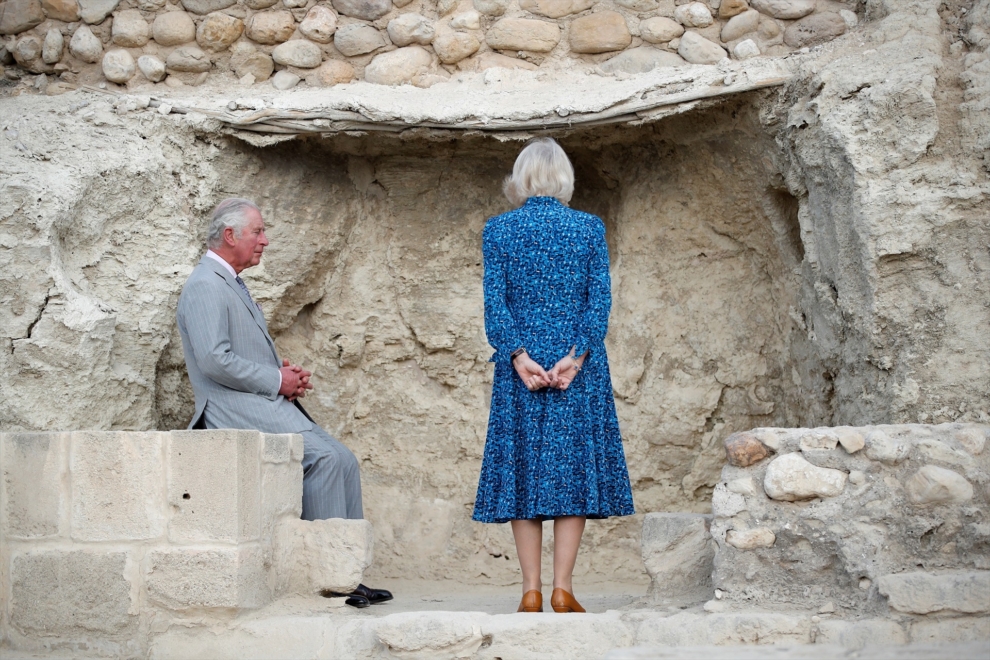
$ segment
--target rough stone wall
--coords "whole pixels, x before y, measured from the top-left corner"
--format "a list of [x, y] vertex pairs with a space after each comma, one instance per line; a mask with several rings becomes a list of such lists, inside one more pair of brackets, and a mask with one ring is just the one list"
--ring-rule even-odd
[[760, 429], [731, 436], [725, 442], [729, 461], [714, 492], [711, 533], [717, 547], [713, 576], [716, 599], [731, 607], [792, 608], [816, 609], [827, 614], [900, 613], [904, 615], [986, 615], [990, 610], [990, 528], [986, 513], [990, 481], [989, 426], [970, 424], [945, 424], [936, 426], [910, 425], [805, 429]]
[[55, 74], [62, 82], [108, 82], [137, 88], [154, 82], [174, 86], [202, 84], [212, 73], [248, 85], [271, 80], [277, 89], [288, 89], [304, 78], [309, 85], [324, 86], [359, 80], [391, 85], [409, 83], [428, 87], [460, 71], [476, 71], [496, 66], [530, 69], [582, 68], [587, 71], [637, 73], [659, 66], [714, 63], [731, 56], [737, 60], [762, 55], [777, 56], [833, 39], [857, 24], [857, 2], [818, 0], [709, 0], [695, 3], [682, 0], [388, 0], [318, 2], [310, 0], [7, 0], [0, 4], [0, 64], [7, 79], [17, 80], [26, 74]]

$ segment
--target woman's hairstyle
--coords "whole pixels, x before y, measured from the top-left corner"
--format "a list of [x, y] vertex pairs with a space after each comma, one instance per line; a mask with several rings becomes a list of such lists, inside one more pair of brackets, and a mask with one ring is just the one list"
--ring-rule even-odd
[[541, 138], [532, 141], [521, 151], [514, 164], [512, 175], [506, 178], [503, 185], [503, 191], [508, 200], [515, 206], [521, 206], [529, 197], [538, 196], [554, 197], [566, 205], [573, 195], [574, 185], [574, 170], [569, 158], [557, 142], [551, 138]]
[[243, 230], [247, 223], [247, 210], [252, 209], [260, 212], [259, 208], [252, 201], [242, 198], [227, 198], [218, 204], [213, 213], [207, 234], [206, 243], [208, 248], [213, 249], [221, 247], [223, 243], [223, 232], [228, 227], [233, 228], [235, 236], [240, 237]]

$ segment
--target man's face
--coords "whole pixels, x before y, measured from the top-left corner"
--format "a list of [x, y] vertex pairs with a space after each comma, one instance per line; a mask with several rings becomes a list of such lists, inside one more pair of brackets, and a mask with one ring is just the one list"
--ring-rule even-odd
[[227, 241], [230, 247], [231, 265], [237, 273], [247, 268], [258, 265], [261, 261], [263, 250], [269, 243], [265, 233], [265, 226], [260, 212], [254, 209], [249, 209], [245, 212], [248, 219], [247, 223], [243, 228], [239, 237], [230, 229], [225, 232]]

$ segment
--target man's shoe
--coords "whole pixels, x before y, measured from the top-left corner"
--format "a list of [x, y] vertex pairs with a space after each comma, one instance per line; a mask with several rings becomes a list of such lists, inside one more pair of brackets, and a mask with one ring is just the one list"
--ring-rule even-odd
[[366, 599], [372, 604], [379, 604], [393, 599], [392, 593], [383, 589], [372, 589], [360, 583], [357, 588], [353, 591], [353, 595], [364, 597]]
[[370, 607], [371, 603], [368, 598], [358, 595], [351, 595], [345, 600], [345, 604], [357, 608], [365, 608]]

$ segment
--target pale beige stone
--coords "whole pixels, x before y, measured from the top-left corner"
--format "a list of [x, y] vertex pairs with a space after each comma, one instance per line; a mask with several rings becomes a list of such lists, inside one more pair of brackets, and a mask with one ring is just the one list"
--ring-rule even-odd
[[470, 10], [465, 12], [455, 15], [450, 22], [450, 27], [455, 30], [477, 30], [481, 28], [480, 13], [474, 10]]
[[400, 15], [388, 23], [387, 32], [392, 43], [397, 46], [401, 47], [413, 44], [430, 45], [435, 35], [435, 30], [432, 21], [417, 13], [409, 12]]
[[326, 44], [331, 42], [337, 29], [338, 22], [337, 15], [330, 9], [322, 5], [314, 5], [307, 13], [305, 18], [299, 23], [299, 31], [309, 39], [317, 43]]
[[139, 11], [132, 9], [119, 11], [115, 14], [112, 27], [112, 43], [125, 48], [134, 48], [144, 46], [151, 39], [151, 27]]
[[794, 48], [799, 48], [817, 45], [833, 39], [845, 33], [847, 29], [846, 22], [837, 13], [829, 12], [823, 12], [808, 16], [788, 26], [784, 33], [784, 42]]
[[672, 19], [664, 17], [653, 17], [640, 22], [640, 35], [644, 41], [651, 43], [664, 43], [681, 36], [684, 32], [684, 27]]
[[649, 594], [652, 599], [679, 602], [699, 602], [711, 597], [711, 576], [715, 547], [709, 531], [711, 517], [703, 514], [673, 513], [648, 513], [644, 519], [642, 533], [642, 558], [651, 579]]
[[200, 73], [209, 71], [212, 66], [212, 62], [210, 58], [206, 53], [196, 46], [189, 45], [180, 47], [171, 52], [166, 59], [166, 68], [169, 73]]
[[244, 24], [242, 20], [220, 12], [215, 12], [206, 16], [199, 24], [196, 31], [196, 41], [202, 48], [216, 52], [223, 51], [227, 49], [240, 38], [244, 30]]
[[385, 39], [380, 31], [368, 25], [356, 24], [350, 24], [338, 28], [334, 35], [334, 45], [341, 54], [351, 57], [372, 52], [387, 45]]
[[1, 451], [4, 459], [0, 469], [0, 486], [3, 490], [1, 501], [3, 508], [0, 518], [4, 522], [3, 533], [7, 538], [39, 538], [56, 536], [60, 533], [62, 512], [68, 505], [68, 493], [63, 491], [62, 485], [67, 479], [67, 434], [47, 433], [0, 433]]
[[519, 69], [526, 70], [536, 70], [538, 67], [534, 64], [525, 60], [506, 56], [501, 54], [489, 51], [461, 61], [457, 65], [459, 69], [467, 71], [482, 71], [493, 68]]
[[677, 50], [678, 54], [688, 62], [696, 64], [714, 64], [727, 57], [726, 51], [720, 46], [710, 41], [693, 31], [687, 31], [680, 39]]
[[166, 70], [165, 63], [158, 57], [151, 55], [141, 55], [137, 61], [137, 66], [145, 77], [152, 82], [160, 82], [166, 77]]
[[617, 12], [609, 11], [602, 11], [575, 19], [570, 23], [569, 42], [572, 51], [578, 53], [601, 53], [625, 49], [631, 42], [632, 38], [624, 17]]
[[41, 0], [41, 5], [48, 18], [69, 23], [75, 22], [80, 19], [79, 12], [79, 6], [77, 0]]
[[738, 60], [743, 60], [758, 56], [761, 54], [760, 49], [756, 42], [751, 39], [745, 39], [734, 45], [732, 49], [733, 57]]
[[520, 8], [531, 13], [555, 19], [560, 18], [587, 10], [594, 6], [597, 0], [520, 0]]
[[290, 71], [286, 70], [282, 70], [275, 73], [271, 80], [272, 85], [276, 90], [285, 91], [293, 88], [301, 81], [301, 77]]
[[776, 537], [771, 529], [763, 527], [744, 530], [728, 530], [725, 537], [726, 543], [738, 549], [745, 550], [749, 550], [759, 548], [768, 548], [774, 545]]
[[749, 0], [750, 6], [764, 14], [780, 19], [792, 20], [801, 18], [810, 14], [815, 10], [816, 0]]
[[683, 66], [688, 63], [676, 54], [649, 46], [643, 46], [623, 51], [600, 65], [603, 71], [607, 73], [623, 72], [633, 74], [646, 72], [659, 67]]
[[307, 77], [307, 82], [313, 86], [330, 86], [347, 83], [353, 80], [355, 76], [355, 72], [353, 66], [346, 62], [339, 60], [327, 60], [312, 74]]
[[503, 15], [508, 7], [508, 0], [472, 0], [474, 8], [483, 15], [495, 17]]
[[[861, 450], [865, 447], [865, 440], [862, 434], [857, 431], [849, 429], [837, 429], [835, 432], [839, 443], [849, 454], [853, 454]], [[758, 49], [756, 54], [759, 54]]]
[[362, 582], [364, 572], [372, 563], [374, 552], [374, 532], [371, 524], [365, 520], [332, 519], [313, 521], [286, 519], [281, 522], [276, 531], [274, 560], [278, 592], [316, 595], [322, 591], [349, 592]]
[[714, 19], [708, 6], [701, 2], [690, 2], [690, 3], [678, 6], [675, 10], [674, 15], [675, 20], [686, 27], [703, 28], [713, 24]]
[[414, 45], [377, 55], [365, 69], [364, 76], [367, 82], [385, 85], [392, 85], [413, 84], [415, 78], [427, 72], [432, 64], [432, 56], [420, 46]]
[[89, 24], [98, 24], [103, 22], [106, 18], [112, 14], [119, 4], [120, 0], [78, 0], [80, 8], [80, 16], [82, 20]]
[[332, 0], [333, 7], [340, 14], [369, 21], [375, 20], [389, 12], [392, 8], [392, 4], [391, 0]]
[[441, 62], [445, 64], [454, 64], [472, 55], [478, 51], [481, 44], [479, 40], [471, 34], [459, 33], [443, 33], [435, 39], [432, 45]]
[[192, 42], [196, 35], [196, 27], [189, 14], [183, 11], [174, 11], [160, 14], [156, 17], [152, 26], [152, 34], [155, 41], [162, 46], [175, 46]]
[[269, 8], [273, 6], [279, 2], [279, 0], [244, 0], [244, 4], [251, 9], [258, 10], [263, 10]]
[[[102, 62], [102, 71], [106, 79], [111, 82], [122, 84], [128, 82], [136, 73], [136, 62], [129, 52], [123, 49], [114, 49], [105, 53]], [[119, 512], [111, 509], [103, 512], [113, 517], [123, 517]], [[130, 494], [121, 493], [119, 501], [124, 501], [130, 503]], [[159, 511], [158, 525], [161, 525], [161, 515]], [[119, 535], [112, 538], [121, 538]], [[73, 535], [77, 534], [74, 529]]]
[[721, 31], [721, 40], [724, 42], [734, 41], [749, 33], [757, 30], [760, 22], [761, 14], [755, 10], [748, 10], [733, 17], [726, 22]]
[[59, 30], [53, 29], [49, 29], [46, 34], [42, 49], [42, 58], [45, 63], [50, 64], [55, 64], [60, 60], [64, 49], [64, 38]]
[[271, 597], [261, 549], [255, 545], [242, 545], [237, 547], [204, 549], [196, 548], [170, 548], [148, 552], [146, 582], [149, 601], [172, 610], [228, 609], [244, 609], [260, 607], [270, 601]]
[[560, 29], [556, 23], [536, 20], [517, 18], [507, 18], [500, 20], [492, 26], [486, 34], [486, 41], [489, 47], [496, 50], [547, 52], [551, 51], [560, 42]]
[[82, 25], [77, 28], [69, 42], [69, 50], [72, 55], [85, 62], [94, 63], [98, 62], [102, 56], [103, 50], [102, 44], [99, 39], [95, 36], [87, 25]]
[[906, 481], [905, 489], [911, 502], [919, 504], [961, 503], [971, 500], [974, 494], [974, 490], [971, 484], [961, 475], [954, 471], [934, 465], [925, 465]]
[[31, 70], [36, 62], [41, 58], [43, 47], [42, 41], [37, 37], [33, 35], [27, 35], [17, 40], [13, 52], [14, 57], [18, 64]]
[[181, 0], [181, 4], [186, 10], [199, 15], [204, 15], [227, 8], [235, 4], [237, 0]]
[[974, 456], [982, 454], [987, 441], [987, 432], [980, 428], [965, 428], [954, 431], [953, 436], [966, 451]]
[[270, 12], [260, 12], [251, 16], [247, 23], [246, 36], [257, 43], [270, 45], [285, 42], [291, 37], [296, 28], [295, 20], [289, 11], [272, 11]]
[[942, 611], [975, 614], [990, 614], [990, 571], [983, 570], [965, 571], [942, 571], [935, 573], [917, 571], [880, 576], [878, 587], [881, 594], [887, 597], [890, 607], [900, 612], [923, 615]]
[[656, 10], [659, 5], [659, 0], [615, 0], [618, 5], [637, 12], [650, 12]]
[[278, 64], [306, 69], [316, 68], [321, 65], [322, 53], [320, 49], [314, 42], [299, 40], [291, 40], [275, 47], [272, 52], [272, 58]]
[[237, 76], [241, 78], [247, 75], [251, 75], [255, 81], [260, 82], [267, 80], [272, 75], [274, 68], [274, 63], [271, 57], [246, 43], [239, 42], [232, 47], [230, 63]]
[[764, 482], [764, 491], [773, 500], [794, 501], [819, 497], [823, 498], [836, 496], [843, 492], [847, 478], [847, 473], [835, 469], [818, 467], [810, 463], [798, 453], [789, 453], [777, 457], [768, 465]]
[[804, 435], [799, 442], [799, 447], [802, 451], [817, 450], [821, 449], [828, 450], [834, 450], [838, 444], [838, 438], [832, 431], [816, 432], [818, 431]]
[[910, 451], [910, 446], [898, 440], [892, 439], [883, 431], [879, 429], [874, 429], [865, 436], [866, 450], [866, 457], [890, 465], [896, 465], [906, 459]]

